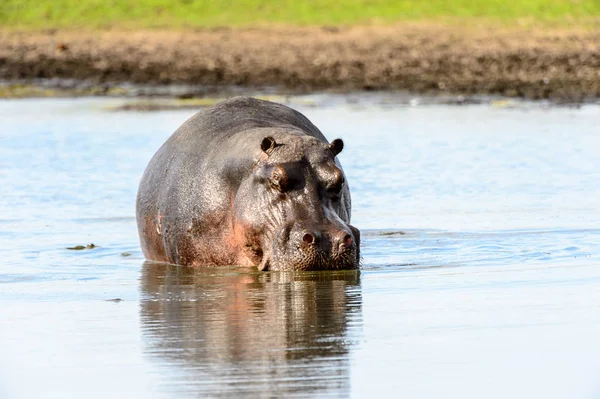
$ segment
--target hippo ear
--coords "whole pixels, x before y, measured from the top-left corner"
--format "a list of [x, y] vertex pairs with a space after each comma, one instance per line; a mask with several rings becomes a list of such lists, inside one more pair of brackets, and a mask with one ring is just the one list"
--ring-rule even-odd
[[343, 150], [344, 144], [342, 140], [340, 139], [335, 139], [329, 144], [329, 148], [333, 154], [335, 156], [336, 156]]
[[272, 152], [276, 145], [276, 142], [274, 138], [270, 136], [265, 136], [261, 143], [261, 147], [262, 151], [268, 154]]

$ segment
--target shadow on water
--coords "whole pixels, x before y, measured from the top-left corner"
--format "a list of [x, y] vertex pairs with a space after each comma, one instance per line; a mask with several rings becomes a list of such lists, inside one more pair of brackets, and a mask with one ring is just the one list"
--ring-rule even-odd
[[332, 394], [338, 395], [350, 392], [349, 355], [362, 333], [362, 301], [359, 271], [309, 273], [305, 272], [279, 272], [261, 273], [245, 269], [196, 269], [152, 262], [144, 262], [141, 280], [141, 321], [146, 353], [159, 368], [164, 379], [161, 384], [166, 391], [181, 392], [183, 383], [189, 394], [209, 394], [233, 395], [262, 393], [277, 397], [298, 393], [315, 395]]

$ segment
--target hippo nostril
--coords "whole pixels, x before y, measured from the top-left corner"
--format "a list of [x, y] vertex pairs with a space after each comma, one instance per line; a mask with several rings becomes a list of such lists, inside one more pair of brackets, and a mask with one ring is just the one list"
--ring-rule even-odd
[[342, 245], [345, 247], [349, 247], [351, 246], [353, 242], [353, 237], [348, 234], [346, 234], [342, 241]]
[[307, 244], [312, 244], [315, 242], [315, 238], [312, 234], [308, 233], [305, 233], [303, 237], [303, 241]]

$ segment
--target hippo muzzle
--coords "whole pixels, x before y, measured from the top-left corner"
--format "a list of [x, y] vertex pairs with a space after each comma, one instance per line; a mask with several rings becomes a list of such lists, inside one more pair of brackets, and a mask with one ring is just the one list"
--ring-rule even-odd
[[341, 270], [358, 268], [360, 260], [359, 248], [360, 244], [360, 235], [359, 230], [345, 223], [308, 227], [295, 223], [282, 228], [276, 236], [269, 251], [259, 265], [259, 270]]

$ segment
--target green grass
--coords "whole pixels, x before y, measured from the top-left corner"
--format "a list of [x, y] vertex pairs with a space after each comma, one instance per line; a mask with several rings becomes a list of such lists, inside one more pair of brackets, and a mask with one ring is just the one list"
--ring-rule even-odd
[[400, 21], [426, 21], [430, 22], [463, 21], [475, 19], [512, 25], [519, 23], [573, 25], [582, 23], [599, 25], [600, 17], [600, 0], [385, 0], [232, 0], [24, 0], [0, 0], [0, 26], [6, 28], [27, 28], [34, 29], [57, 28], [167, 28], [171, 29], [228, 26], [247, 26], [272, 24], [287, 25], [343, 25], [377, 23], [388, 23]]

